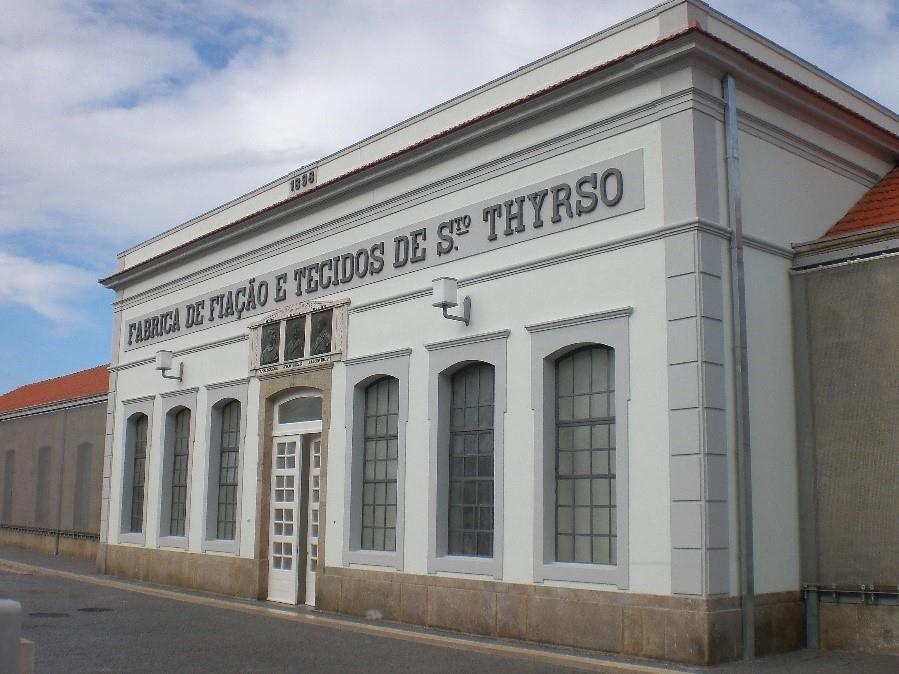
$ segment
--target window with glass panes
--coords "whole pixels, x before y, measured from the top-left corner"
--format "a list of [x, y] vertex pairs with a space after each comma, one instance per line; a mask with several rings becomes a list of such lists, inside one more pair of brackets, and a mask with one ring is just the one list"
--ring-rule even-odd
[[474, 363], [456, 372], [451, 379], [451, 402], [450, 407], [448, 532], [447, 553], [453, 555], [491, 557], [493, 553], [494, 510], [494, 367], [485, 363]]
[[169, 535], [174, 536], [184, 536], [185, 532], [187, 485], [191, 411], [183, 407], [175, 416], [174, 423], [173, 454]]
[[398, 452], [399, 381], [392, 377], [384, 377], [367, 386], [365, 393], [364, 454], [363, 459], [361, 544], [362, 549], [396, 551], [397, 474]]
[[604, 346], [592, 346], [577, 350], [559, 359], [556, 364], [556, 540], [556, 561], [615, 565], [617, 556], [615, 476], [614, 350]]
[[132, 476], [132, 489], [130, 531], [137, 533], [142, 532], [144, 508], [144, 494], [148, 423], [148, 417], [142, 414], [133, 419]]
[[238, 479], [240, 405], [239, 401], [232, 401], [221, 407], [221, 429], [219, 441], [220, 451], [218, 498], [216, 537], [220, 540], [233, 540], [235, 537]]

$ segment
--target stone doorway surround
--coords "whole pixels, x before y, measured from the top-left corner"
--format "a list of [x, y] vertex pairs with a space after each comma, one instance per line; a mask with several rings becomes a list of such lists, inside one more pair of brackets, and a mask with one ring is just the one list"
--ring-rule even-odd
[[[322, 393], [321, 480], [319, 550], [323, 552], [327, 533], [327, 475], [332, 377], [333, 363], [323, 363], [297, 371], [277, 372], [260, 376], [259, 410], [262, 416], [259, 426], [259, 461], [257, 474], [256, 525], [256, 542], [254, 554], [258, 576], [257, 581], [257, 598], [264, 600], [267, 596], [268, 586], [272, 458], [272, 433], [275, 411], [275, 400], [292, 389], [316, 389]], [[302, 569], [306, 567], [305, 550], [306, 522], [299, 522], [303, 541]], [[324, 554], [320, 553], [318, 569], [319, 575], [325, 572]], [[300, 480], [308, 480], [305, 467]], [[305, 501], [299, 510], [305, 513]]]

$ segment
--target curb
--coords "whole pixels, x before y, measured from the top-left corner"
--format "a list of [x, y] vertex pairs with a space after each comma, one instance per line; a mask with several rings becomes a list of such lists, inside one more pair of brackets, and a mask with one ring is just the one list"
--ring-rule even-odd
[[620, 672], [650, 674], [697, 671], [675, 666], [663, 666], [650, 663], [624, 662], [608, 656], [593, 656], [562, 652], [529, 645], [510, 642], [487, 641], [483, 639], [414, 630], [398, 626], [363, 623], [329, 614], [296, 612], [286, 608], [276, 608], [262, 603], [255, 605], [218, 597], [183, 592], [118, 580], [0, 559], [0, 569], [16, 573], [30, 573], [61, 578], [214, 608], [243, 612], [248, 614], [406, 641], [410, 641], [439, 647], [532, 661], [554, 666], [561, 666], [596, 672]]

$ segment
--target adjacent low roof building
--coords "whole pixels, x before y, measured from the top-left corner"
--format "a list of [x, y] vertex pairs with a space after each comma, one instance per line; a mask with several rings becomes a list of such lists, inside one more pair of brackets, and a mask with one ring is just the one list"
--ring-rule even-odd
[[102, 473], [102, 448], [104, 444], [108, 386], [108, 366], [101, 366], [20, 387], [0, 396], [0, 542], [56, 553], [72, 554], [88, 558], [95, 557], [99, 531]]
[[0, 396], [0, 415], [12, 413], [25, 413], [32, 409], [63, 402], [73, 404], [99, 396], [107, 396], [109, 380], [108, 365], [101, 365], [89, 369], [21, 386]]

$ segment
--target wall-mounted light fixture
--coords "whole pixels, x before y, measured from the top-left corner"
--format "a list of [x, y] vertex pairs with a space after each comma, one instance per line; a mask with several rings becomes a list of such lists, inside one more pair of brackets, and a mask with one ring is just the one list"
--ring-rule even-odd
[[166, 374], [168, 370], [172, 369], [173, 352], [166, 350], [161, 350], [156, 353], [156, 369], [160, 371], [163, 378], [176, 380], [180, 382], [183, 377], [183, 361], [179, 363], [179, 368], [177, 376]]
[[444, 318], [463, 322], [468, 326], [470, 321], [471, 305], [470, 297], [466, 296], [463, 301], [463, 316], [458, 316], [447, 314], [447, 309], [458, 305], [458, 283], [457, 279], [449, 277], [441, 277], [433, 280], [433, 306], [442, 308]]

